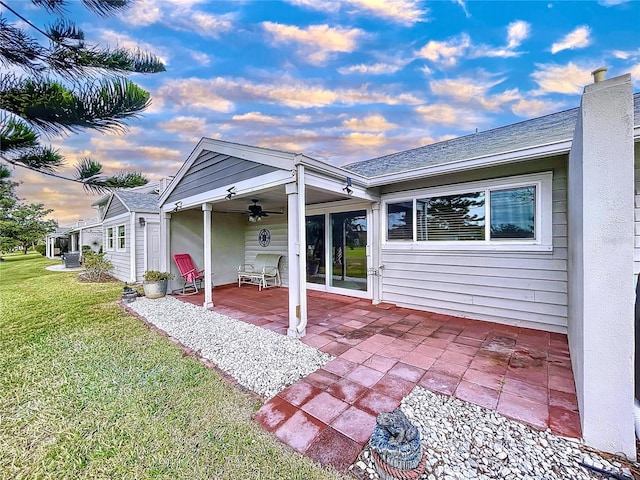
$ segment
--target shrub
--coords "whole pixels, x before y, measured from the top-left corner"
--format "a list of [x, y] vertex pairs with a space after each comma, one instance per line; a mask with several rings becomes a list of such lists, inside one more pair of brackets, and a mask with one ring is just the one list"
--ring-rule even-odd
[[46, 247], [45, 245], [37, 244], [39, 245], [35, 245], [34, 249], [43, 256], [47, 255], [46, 254]]
[[82, 250], [83, 255], [89, 252], [92, 252], [93, 250], [91, 246], [89, 245], [82, 245], [81, 252]]
[[154, 270], [150, 270], [145, 272], [143, 277], [144, 281], [156, 282], [159, 281], [169, 280], [174, 278], [174, 274], [167, 272], [163, 272]]
[[86, 252], [83, 256], [83, 265], [86, 271], [85, 276], [86, 279], [93, 282], [97, 282], [106, 281], [110, 277], [109, 273], [114, 267], [112, 263], [105, 257], [105, 253], [96, 253], [92, 252]]

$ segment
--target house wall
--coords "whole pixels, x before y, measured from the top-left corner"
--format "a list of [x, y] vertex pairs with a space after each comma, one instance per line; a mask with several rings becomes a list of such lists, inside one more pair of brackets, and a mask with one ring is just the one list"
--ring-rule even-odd
[[[130, 253], [131, 243], [130, 220], [129, 222], [130, 213], [124, 213], [114, 217], [105, 219], [103, 223], [103, 243], [106, 255], [105, 256], [114, 266], [111, 274], [118, 279], [126, 282], [130, 281], [131, 259]], [[125, 251], [118, 251], [114, 250], [110, 251], [106, 250], [107, 243], [106, 239], [107, 229], [112, 226], [116, 231], [116, 237], [113, 237], [117, 240], [117, 225], [125, 225], [126, 230], [125, 247]]]
[[[272, 215], [263, 218], [261, 222], [251, 223], [247, 221], [247, 215], [241, 216], [245, 225], [244, 230], [244, 260], [240, 263], [253, 264], [257, 254], [261, 253], [278, 254], [282, 255], [279, 265], [280, 274], [283, 285], [288, 285], [288, 261], [287, 257], [288, 245], [288, 234], [287, 215]], [[260, 246], [258, 242], [258, 235], [261, 229], [265, 229], [269, 230], [271, 237], [270, 244], [266, 247]]]
[[238, 266], [244, 262], [244, 231], [247, 221], [245, 215], [225, 213], [212, 212], [212, 266], [214, 274], [213, 281], [213, 285], [222, 285], [237, 282], [237, 278]]
[[[212, 212], [212, 266], [213, 274], [212, 281], [214, 286], [237, 282], [237, 274], [238, 266], [244, 262], [244, 246], [246, 217], [243, 215]], [[170, 254], [181, 253], [189, 253], [198, 269], [204, 269], [203, 211], [191, 209], [174, 213], [171, 218], [171, 249]], [[171, 289], [182, 287], [182, 279], [172, 257], [170, 261], [171, 266], [170, 270], [176, 277], [170, 284]]]
[[241, 181], [254, 178], [277, 170], [276, 168], [251, 161], [238, 158], [205, 150], [194, 162], [166, 200], [166, 202], [171, 202], [209, 191], [222, 186], [232, 185]]
[[410, 190], [547, 171], [553, 171], [552, 192], [552, 214], [553, 218], [552, 251], [548, 251], [426, 250], [418, 246], [410, 250], [396, 248], [392, 245], [382, 245], [382, 301], [407, 307], [472, 318], [566, 333], [567, 323], [567, 204], [566, 187], [567, 181], [566, 156], [562, 156], [468, 173], [440, 177], [386, 188], [383, 196], [394, 191]]
[[621, 453], [632, 459], [636, 458], [633, 405], [634, 311], [634, 205], [633, 103], [630, 75], [626, 75], [585, 87], [573, 140], [569, 164], [569, 285], [569, 345], [584, 439], [587, 445], [604, 451]]
[[634, 276], [640, 275], [640, 143], [634, 143], [634, 169], [635, 173], [634, 178], [635, 187], [634, 206]]

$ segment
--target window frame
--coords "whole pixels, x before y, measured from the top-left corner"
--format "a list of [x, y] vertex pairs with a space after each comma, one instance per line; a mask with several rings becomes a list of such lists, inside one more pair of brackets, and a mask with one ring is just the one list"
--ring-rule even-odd
[[[120, 224], [115, 227], [115, 251], [120, 252], [125, 252], [126, 250], [127, 231], [126, 224]], [[124, 235], [120, 236], [120, 230], [121, 226], [123, 230], [123, 234]], [[120, 242], [121, 238], [124, 245], [120, 246]]]
[[[386, 194], [382, 200], [381, 217], [381, 237], [384, 248], [403, 250], [493, 250], [552, 251], [552, 215], [552, 187], [553, 171], [540, 173], [447, 185]], [[485, 190], [485, 240], [457, 240], [453, 241], [431, 240], [418, 240], [417, 222], [417, 200], [442, 196], [463, 194]], [[534, 239], [491, 239], [491, 191], [525, 187], [536, 186]], [[388, 240], [388, 205], [402, 202], [413, 202], [413, 238], [409, 240]]]
[[115, 238], [115, 227], [111, 226], [113, 227], [108, 227], [106, 228], [105, 249], [107, 251], [115, 251], [115, 247], [116, 243]]

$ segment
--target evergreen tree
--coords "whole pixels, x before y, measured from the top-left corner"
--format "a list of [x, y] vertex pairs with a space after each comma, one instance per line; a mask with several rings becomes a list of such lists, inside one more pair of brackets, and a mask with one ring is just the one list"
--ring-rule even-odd
[[[150, 94], [125, 77], [131, 73], [154, 73], [164, 71], [164, 66], [156, 57], [141, 51], [131, 52], [121, 48], [110, 49], [86, 44], [83, 31], [65, 17], [67, 0], [31, 0], [33, 6], [44, 9], [58, 18], [50, 26], [39, 28], [17, 9], [25, 6], [25, 2], [0, 2], [0, 65], [4, 68], [0, 75], [0, 156], [7, 164], [18, 165], [46, 174], [57, 176], [56, 170], [64, 164], [64, 158], [54, 149], [41, 143], [40, 135], [65, 135], [89, 129], [105, 132], [126, 130], [125, 120], [138, 116], [150, 103]], [[144, 185], [148, 181], [139, 173], [122, 173], [109, 177], [102, 175], [102, 165], [86, 157], [76, 165], [76, 181], [82, 182], [87, 190], [100, 191], [111, 188]], [[107, 16], [127, 8], [131, 0], [81, 0], [84, 6], [100, 16]], [[43, 35], [48, 44], [39, 41], [37, 35]], [[20, 24], [10, 22], [6, 15], [10, 15]], [[19, 69], [23, 74], [13, 73]]]

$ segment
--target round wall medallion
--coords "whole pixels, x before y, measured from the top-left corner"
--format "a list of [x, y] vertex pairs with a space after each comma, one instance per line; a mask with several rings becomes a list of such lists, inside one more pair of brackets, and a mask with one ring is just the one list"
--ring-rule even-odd
[[265, 247], [269, 246], [271, 238], [270, 231], [267, 229], [261, 229], [258, 235], [258, 242], [261, 247]]

